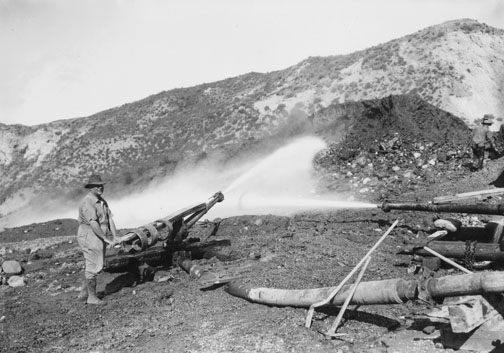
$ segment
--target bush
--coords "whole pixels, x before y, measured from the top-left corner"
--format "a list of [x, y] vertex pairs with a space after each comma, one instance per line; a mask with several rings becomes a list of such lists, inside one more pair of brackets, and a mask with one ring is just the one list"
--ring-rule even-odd
[[124, 185], [128, 185], [132, 183], [133, 181], [134, 180], [132, 175], [131, 172], [127, 171], [123, 173], [123, 177]]

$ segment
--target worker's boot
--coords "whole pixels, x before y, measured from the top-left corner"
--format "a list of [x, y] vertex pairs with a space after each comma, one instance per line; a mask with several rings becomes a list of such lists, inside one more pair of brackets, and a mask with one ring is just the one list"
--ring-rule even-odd
[[77, 298], [79, 301], [83, 301], [83, 302], [87, 301], [88, 297], [88, 294], [87, 281], [84, 279], [82, 283], [82, 287], [80, 292], [79, 293]]
[[97, 282], [96, 278], [92, 278], [87, 280], [87, 285], [88, 293], [87, 304], [96, 305], [105, 305], [106, 303], [98, 298], [96, 294], [96, 290]]

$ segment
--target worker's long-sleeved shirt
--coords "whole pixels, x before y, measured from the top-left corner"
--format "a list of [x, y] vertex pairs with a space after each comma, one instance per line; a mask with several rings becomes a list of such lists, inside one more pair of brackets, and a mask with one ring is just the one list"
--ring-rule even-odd
[[472, 141], [474, 144], [481, 147], [486, 145], [486, 144], [491, 142], [492, 134], [487, 125], [483, 125], [477, 127], [473, 130]]

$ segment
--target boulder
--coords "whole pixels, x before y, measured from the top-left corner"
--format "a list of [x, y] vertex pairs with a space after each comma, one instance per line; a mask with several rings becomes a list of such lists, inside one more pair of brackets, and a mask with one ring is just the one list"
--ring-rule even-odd
[[263, 224], [262, 218], [261, 220], [260, 218], [256, 220], [252, 223], [257, 226], [262, 226]]
[[25, 285], [24, 278], [20, 276], [11, 276], [8, 280], [8, 285], [12, 287], [20, 287]]
[[440, 162], [446, 162], [448, 158], [447, 155], [447, 153], [443, 151], [440, 151], [437, 155], [437, 160]]
[[460, 228], [462, 224], [459, 220], [448, 218], [450, 219], [438, 219], [434, 221], [434, 226], [439, 229], [444, 229], [450, 232], [455, 232]]
[[17, 275], [21, 274], [23, 270], [21, 266], [18, 261], [12, 260], [8, 260], [3, 263], [2, 268], [3, 272], [7, 274], [8, 275]]

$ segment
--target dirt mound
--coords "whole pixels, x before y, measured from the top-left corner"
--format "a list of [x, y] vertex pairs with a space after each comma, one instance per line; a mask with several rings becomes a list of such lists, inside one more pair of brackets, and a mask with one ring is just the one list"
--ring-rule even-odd
[[388, 139], [399, 134], [404, 142], [415, 143], [421, 142], [426, 143], [432, 142], [437, 145], [453, 145], [466, 144], [470, 134], [470, 130], [461, 119], [426, 102], [417, 96], [405, 95], [391, 96], [378, 100], [370, 100], [357, 103], [361, 108], [356, 110], [359, 118], [354, 121], [348, 136], [342, 143], [348, 148], [372, 148], [374, 142], [381, 139]]
[[315, 160], [321, 179], [321, 188], [331, 190], [356, 192], [364, 198], [375, 200], [393, 197], [409, 192], [413, 192], [420, 187], [439, 181], [441, 175], [446, 180], [459, 180], [470, 173], [466, 167], [470, 165], [472, 156], [469, 146], [471, 131], [460, 119], [425, 102], [417, 96], [405, 95], [401, 96], [391, 96], [382, 99], [335, 105], [322, 112], [315, 123], [320, 134], [333, 141]]

